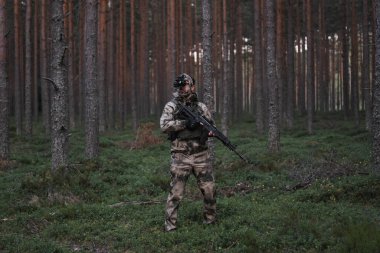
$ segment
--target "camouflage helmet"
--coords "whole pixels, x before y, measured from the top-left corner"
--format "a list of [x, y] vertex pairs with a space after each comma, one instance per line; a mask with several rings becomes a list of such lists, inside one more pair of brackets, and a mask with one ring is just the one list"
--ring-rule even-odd
[[189, 75], [185, 73], [183, 73], [177, 76], [175, 82], [174, 80], [173, 87], [176, 88], [180, 88], [186, 85], [187, 84], [191, 85], [189, 86], [195, 85], [195, 79]]

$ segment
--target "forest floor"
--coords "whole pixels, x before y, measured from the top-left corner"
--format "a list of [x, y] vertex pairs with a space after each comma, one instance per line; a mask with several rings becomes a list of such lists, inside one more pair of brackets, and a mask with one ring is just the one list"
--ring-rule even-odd
[[[371, 145], [370, 135], [363, 127], [357, 128], [350, 122], [343, 122], [337, 114], [319, 115], [315, 125], [315, 135], [308, 135], [304, 127], [305, 119], [299, 119], [294, 130], [286, 130], [281, 133], [281, 154], [271, 155], [266, 151], [266, 137], [257, 137], [254, 121], [247, 121], [231, 126], [229, 139], [238, 146], [238, 151], [254, 161], [256, 165], [247, 165], [220, 143], [216, 143], [216, 159], [214, 168], [217, 188], [217, 223], [212, 225], [202, 225], [202, 198], [193, 176], [188, 182], [185, 195], [179, 210], [179, 222], [177, 231], [167, 233], [163, 232], [164, 210], [170, 180], [169, 169], [169, 144], [156, 125], [150, 124], [135, 137], [132, 132], [122, 131], [108, 132], [100, 137], [101, 155], [97, 162], [84, 161], [84, 142], [83, 131], [74, 131], [71, 137], [70, 168], [53, 175], [50, 171], [50, 140], [40, 131], [30, 140], [12, 135], [12, 162], [0, 165], [0, 252], [262, 252], [380, 252], [380, 178], [373, 175], [369, 166]], [[149, 132], [153, 127], [153, 136]]]

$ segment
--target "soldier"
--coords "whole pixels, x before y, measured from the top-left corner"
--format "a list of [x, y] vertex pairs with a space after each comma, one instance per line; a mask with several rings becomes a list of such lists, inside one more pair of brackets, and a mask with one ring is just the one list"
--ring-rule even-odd
[[177, 104], [182, 103], [195, 109], [211, 121], [211, 114], [206, 105], [198, 101], [195, 89], [195, 80], [187, 74], [183, 73], [177, 77], [174, 83], [174, 98], [165, 105], [160, 121], [161, 130], [168, 135], [171, 142], [171, 164], [170, 168], [171, 178], [171, 188], [167, 200], [166, 206], [165, 231], [171, 231], [176, 229], [178, 207], [180, 202], [183, 197], [186, 181], [191, 173], [196, 177], [197, 183], [204, 197], [204, 210], [203, 212], [204, 224], [211, 224], [215, 222], [216, 210], [214, 179], [207, 142], [207, 138], [214, 134], [205, 129], [198, 123], [183, 117], [178, 111]]

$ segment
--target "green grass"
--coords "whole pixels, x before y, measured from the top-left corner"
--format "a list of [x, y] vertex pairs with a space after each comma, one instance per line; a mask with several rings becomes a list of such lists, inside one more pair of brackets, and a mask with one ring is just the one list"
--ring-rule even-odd
[[[12, 135], [12, 165], [0, 170], [0, 252], [375, 252], [380, 252], [380, 178], [372, 174], [370, 166], [370, 135], [364, 130], [331, 114], [319, 116], [314, 135], [308, 135], [304, 128], [304, 119], [298, 119], [295, 129], [283, 131], [281, 135], [281, 153], [273, 155], [266, 151], [266, 137], [259, 137], [255, 132], [254, 122], [248, 121], [233, 125], [230, 130], [230, 137], [233, 143], [238, 145], [238, 151], [256, 163], [248, 166], [220, 143], [216, 143], [216, 159], [214, 168], [216, 177], [218, 220], [215, 225], [207, 226], [202, 224], [202, 199], [193, 176], [188, 182], [185, 197], [180, 207], [178, 229], [171, 233], [163, 233], [164, 206], [169, 184], [169, 144], [165, 142], [143, 149], [131, 150], [120, 145], [123, 141], [133, 141], [135, 137], [131, 131], [116, 131], [106, 133], [100, 137], [101, 155], [97, 161], [86, 161], [83, 156], [84, 144], [83, 131], [74, 130], [71, 137], [70, 166], [68, 170], [59, 172], [55, 175], [50, 172], [50, 143], [41, 130], [30, 140]], [[155, 134], [165, 139], [156, 129]]]

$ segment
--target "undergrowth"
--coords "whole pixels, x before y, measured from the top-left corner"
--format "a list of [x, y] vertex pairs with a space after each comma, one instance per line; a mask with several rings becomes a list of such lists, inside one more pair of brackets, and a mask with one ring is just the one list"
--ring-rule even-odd
[[52, 173], [50, 169], [50, 144], [40, 128], [31, 140], [12, 135], [12, 161], [0, 162], [0, 252], [375, 252], [380, 252], [380, 179], [372, 174], [370, 163], [370, 135], [362, 128], [358, 128], [332, 115], [320, 116], [313, 135], [308, 135], [304, 128], [304, 119], [300, 118], [293, 130], [283, 130], [281, 137], [281, 154], [271, 154], [267, 152], [266, 136], [256, 136], [253, 121], [242, 122], [231, 127], [229, 136], [239, 152], [255, 163], [246, 164], [216, 140], [216, 158], [214, 169], [217, 187], [217, 199], [218, 219], [216, 224], [207, 226], [202, 223], [202, 196], [197, 187], [194, 177], [189, 178], [184, 198], [179, 209], [179, 222], [177, 231], [170, 233], [163, 232], [164, 207], [170, 183], [169, 164], [169, 145], [155, 123], [149, 123], [141, 127], [136, 135], [130, 131], [115, 131], [102, 134], [100, 139], [101, 155], [96, 161], [85, 161], [83, 130], [72, 130], [70, 154], [70, 166]]

